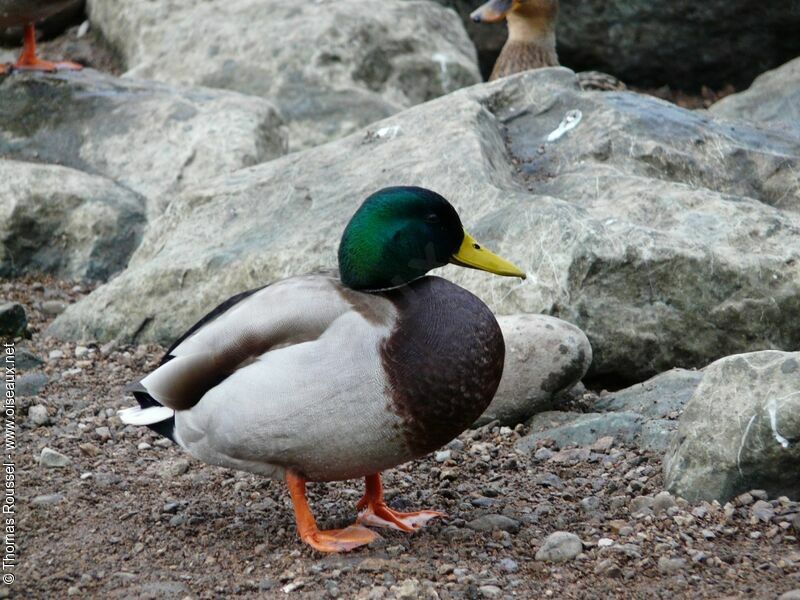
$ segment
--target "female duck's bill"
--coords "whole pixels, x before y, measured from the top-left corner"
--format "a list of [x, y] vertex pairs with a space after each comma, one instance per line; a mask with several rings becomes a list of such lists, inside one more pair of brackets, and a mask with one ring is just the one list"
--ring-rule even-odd
[[513, 0], [491, 0], [472, 12], [470, 16], [473, 21], [477, 23], [494, 23], [499, 22], [505, 19], [506, 15], [511, 9], [513, 4]]

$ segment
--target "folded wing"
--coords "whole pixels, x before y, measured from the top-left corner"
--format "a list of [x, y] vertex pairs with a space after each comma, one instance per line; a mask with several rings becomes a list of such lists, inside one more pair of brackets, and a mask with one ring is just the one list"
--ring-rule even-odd
[[249, 294], [218, 312], [203, 320], [169, 350], [161, 366], [140, 381], [141, 385], [154, 400], [174, 410], [187, 410], [193, 406], [209, 391], [239, 369], [251, 363], [269, 350], [315, 339], [322, 335], [335, 320], [352, 308], [336, 277], [323, 275], [313, 275], [283, 280]]

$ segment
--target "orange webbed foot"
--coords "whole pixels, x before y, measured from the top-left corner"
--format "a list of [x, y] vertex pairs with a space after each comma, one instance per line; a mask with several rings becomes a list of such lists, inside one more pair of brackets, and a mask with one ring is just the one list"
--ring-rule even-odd
[[12, 70], [53, 72], [59, 70], [79, 70], [84, 67], [77, 63], [65, 61], [63, 62], [56, 62], [46, 61], [38, 58], [36, 51], [35, 30], [33, 23], [25, 25], [23, 41], [23, 49], [17, 61], [11, 66]]
[[310, 546], [319, 552], [346, 552], [370, 543], [380, 537], [377, 533], [357, 524], [342, 529], [328, 530], [319, 530], [307, 502], [305, 495], [305, 480], [302, 476], [287, 470], [285, 477], [293, 505], [299, 537]]
[[35, 57], [32, 59], [28, 59], [23, 62], [20, 60], [12, 66], [13, 70], [26, 71], [34, 71], [51, 72], [63, 70], [82, 70], [84, 66], [77, 63], [67, 61], [57, 62], [45, 61]]
[[394, 511], [384, 504], [373, 507], [368, 507], [359, 513], [357, 522], [367, 526], [390, 528], [407, 532], [412, 532], [425, 526], [431, 519], [447, 517], [444, 513], [427, 510], [412, 512], [404, 512]]
[[336, 552], [346, 552], [368, 544], [380, 538], [378, 534], [360, 525], [355, 524], [342, 529], [324, 530], [317, 529], [306, 532], [301, 532], [300, 536], [302, 540], [317, 551], [329, 553]]
[[390, 528], [407, 532], [412, 532], [423, 527], [432, 519], [447, 517], [444, 513], [428, 510], [412, 512], [404, 512], [396, 511], [388, 507], [383, 499], [382, 487], [379, 474], [365, 477], [367, 490], [364, 496], [356, 505], [359, 512], [357, 522], [368, 526]]

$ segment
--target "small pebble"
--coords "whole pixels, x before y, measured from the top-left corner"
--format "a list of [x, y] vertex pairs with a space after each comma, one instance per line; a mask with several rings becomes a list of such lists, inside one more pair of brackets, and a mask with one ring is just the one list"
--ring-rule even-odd
[[47, 300], [41, 303], [41, 310], [45, 315], [55, 316], [61, 314], [66, 309], [66, 305], [64, 302], [57, 300]]
[[67, 466], [72, 462], [69, 457], [50, 448], [46, 447], [42, 449], [39, 459], [39, 465], [46, 468], [62, 468]]
[[518, 571], [519, 567], [518, 563], [514, 560], [510, 558], [504, 558], [499, 561], [499, 565], [502, 570], [508, 573], [514, 573]]
[[754, 524], [759, 521], [766, 523], [770, 522], [774, 516], [775, 512], [772, 506], [769, 502], [759, 499], [750, 507], [751, 520]]
[[548, 562], [565, 562], [573, 559], [581, 553], [583, 548], [582, 542], [578, 536], [572, 533], [563, 531], [558, 531], [549, 535], [544, 541], [535, 556], [536, 560]]
[[39, 404], [30, 407], [28, 411], [28, 417], [34, 426], [42, 426], [48, 424], [50, 420], [46, 406]]
[[476, 531], [485, 532], [496, 530], [506, 531], [510, 533], [517, 533], [521, 527], [519, 522], [506, 516], [497, 514], [488, 514], [468, 522], [467, 527]]
[[595, 496], [588, 496], [590, 497], [583, 498], [580, 502], [581, 509], [588, 514], [596, 513], [601, 510], [602, 506], [601, 500]]
[[56, 493], [52, 494], [39, 495], [33, 498], [30, 502], [35, 506], [45, 506], [57, 504], [63, 500], [64, 498], [63, 494]]
[[611, 578], [621, 578], [623, 575], [622, 571], [618, 565], [611, 559], [605, 559], [597, 563], [594, 570], [594, 574], [602, 575]]
[[655, 495], [652, 501], [651, 508], [655, 514], [660, 514], [667, 511], [671, 508], [675, 507], [675, 501], [668, 491], [663, 491]]
[[437, 462], [441, 463], [446, 461], [451, 458], [451, 450], [442, 450], [436, 452], [434, 457]]
[[663, 556], [658, 559], [658, 568], [659, 572], [666, 574], [674, 573], [686, 570], [687, 566], [686, 560], [681, 558], [671, 558]]
[[634, 515], [640, 515], [652, 512], [653, 502], [654, 504], [654, 498], [647, 496], [640, 496], [633, 498], [630, 502], [630, 512]]
[[167, 463], [161, 466], [161, 475], [166, 478], [176, 477], [185, 474], [189, 469], [189, 464], [187, 460], [183, 459], [179, 459], [172, 463]]

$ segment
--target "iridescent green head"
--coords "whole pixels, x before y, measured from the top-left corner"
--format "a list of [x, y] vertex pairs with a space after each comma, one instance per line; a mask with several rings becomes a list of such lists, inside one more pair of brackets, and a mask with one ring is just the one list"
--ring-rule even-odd
[[506, 261], [486, 250], [464, 232], [459, 216], [451, 204], [437, 193], [418, 187], [390, 187], [378, 191], [367, 198], [351, 219], [344, 231], [338, 253], [341, 281], [350, 288], [370, 291], [398, 287], [421, 277], [431, 270], [449, 263], [490, 271], [501, 275], [525, 277], [524, 273]]

